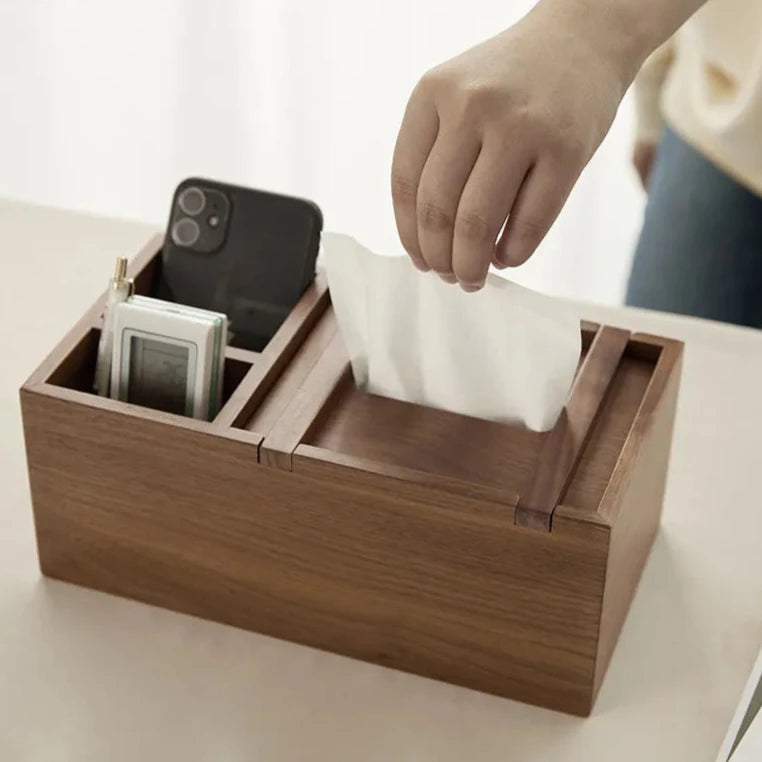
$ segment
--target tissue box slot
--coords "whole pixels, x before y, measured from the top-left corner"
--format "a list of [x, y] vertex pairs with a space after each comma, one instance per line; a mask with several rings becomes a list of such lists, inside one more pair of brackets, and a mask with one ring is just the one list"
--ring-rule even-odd
[[[547, 434], [373, 395], [357, 388], [352, 380], [343, 343], [338, 335], [332, 310], [328, 310], [280, 380], [247, 423], [246, 428], [264, 435], [266, 440], [260, 454], [263, 463], [292, 470], [293, 454], [300, 445], [324, 450], [322, 457], [330, 459], [330, 453], [349, 456], [356, 462], [363, 461], [480, 485], [506, 493], [524, 483], [533, 471], [541, 445]], [[582, 365], [598, 329], [596, 324], [585, 322], [582, 326]], [[291, 402], [297, 393], [301, 394], [302, 402]], [[308, 410], [303, 401], [308, 396], [311, 400]], [[280, 415], [284, 415], [274, 432], [274, 426]]]
[[[549, 434], [530, 431], [522, 427], [483, 420], [373, 395], [354, 386], [341, 338], [337, 333], [316, 361], [317, 346], [304, 345], [299, 379], [281, 380], [271, 393], [271, 399], [280, 402], [281, 417], [267, 431], [260, 449], [260, 462], [287, 470], [299, 470], [298, 462], [311, 457], [323, 463], [350, 464], [357, 468], [399, 469], [428, 483], [433, 478], [501, 492], [510, 505], [510, 496], [524, 494], [539, 466], [540, 454]], [[660, 356], [659, 346], [632, 336], [625, 346], [617, 346], [618, 362], [611, 361], [613, 372], [597, 400], [599, 413], [594, 416], [573, 459], [564, 466], [569, 476], [557, 492], [566, 507], [595, 513], [614, 471], [620, 451], [630, 431]], [[599, 326], [586, 322], [582, 327], [583, 354], [579, 365], [582, 369]], [[274, 410], [255, 413], [248, 428], [260, 431], [259, 423], [276, 421]], [[627, 332], [606, 328], [606, 336], [627, 336]], [[551, 509], [544, 527], [549, 529]]]

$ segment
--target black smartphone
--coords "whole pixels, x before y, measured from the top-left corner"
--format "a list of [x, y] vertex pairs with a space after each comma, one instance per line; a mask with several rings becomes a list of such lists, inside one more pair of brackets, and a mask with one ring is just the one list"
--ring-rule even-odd
[[174, 193], [163, 249], [159, 297], [167, 300], [225, 313], [229, 321], [231, 344], [261, 352], [314, 278], [322, 224], [322, 215], [318, 205], [306, 200], [199, 178], [189, 178], [180, 183]]

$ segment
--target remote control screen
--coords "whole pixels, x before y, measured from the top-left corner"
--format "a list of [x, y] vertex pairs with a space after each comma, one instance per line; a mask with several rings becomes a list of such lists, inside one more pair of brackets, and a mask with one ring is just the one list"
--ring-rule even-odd
[[186, 409], [189, 356], [189, 348], [149, 338], [134, 336], [131, 340], [131, 355], [129, 381], [128, 402], [183, 415], [188, 414]]

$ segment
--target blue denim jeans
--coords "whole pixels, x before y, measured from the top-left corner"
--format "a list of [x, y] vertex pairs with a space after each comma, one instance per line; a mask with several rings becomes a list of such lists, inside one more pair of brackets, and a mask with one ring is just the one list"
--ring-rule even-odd
[[625, 299], [629, 305], [684, 314], [755, 327], [762, 327], [762, 198], [736, 182], [667, 128], [664, 134], [653, 166], [644, 223], [635, 254]]

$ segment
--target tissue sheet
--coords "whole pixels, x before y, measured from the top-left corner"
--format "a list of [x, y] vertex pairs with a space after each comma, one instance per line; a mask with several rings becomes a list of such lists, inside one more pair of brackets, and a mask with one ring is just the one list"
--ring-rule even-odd
[[581, 352], [580, 321], [569, 305], [490, 274], [483, 289], [475, 293], [464, 293], [458, 286], [447, 284], [432, 273], [420, 273], [405, 256], [376, 255], [345, 234], [325, 233], [322, 238], [323, 258], [336, 319], [350, 358], [356, 384], [371, 393], [485, 419], [521, 424], [540, 432], [552, 428], [567, 398]]

